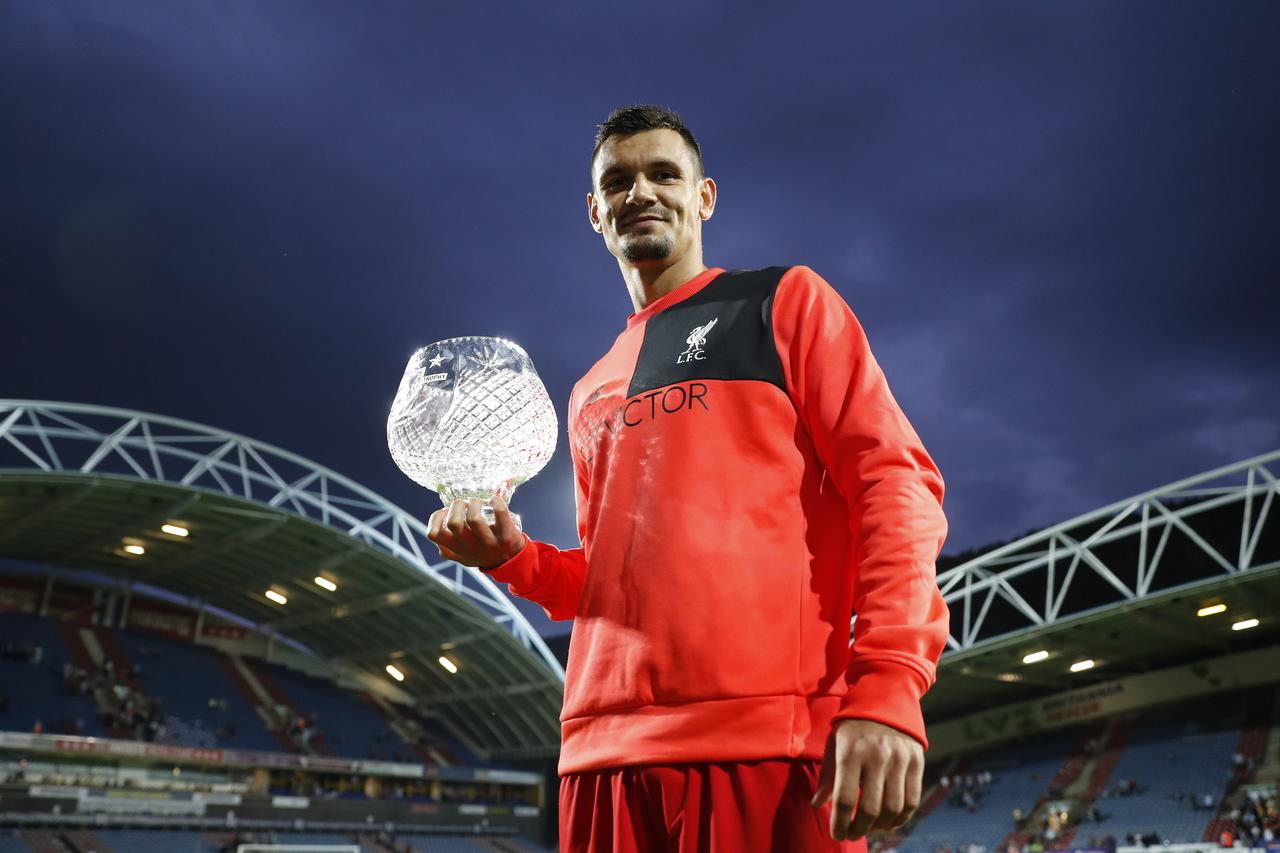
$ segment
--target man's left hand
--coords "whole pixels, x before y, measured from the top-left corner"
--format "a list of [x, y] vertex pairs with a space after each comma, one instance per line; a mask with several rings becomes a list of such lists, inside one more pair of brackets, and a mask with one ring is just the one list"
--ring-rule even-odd
[[868, 720], [846, 719], [837, 723], [827, 741], [817, 792], [810, 804], [816, 808], [833, 799], [830, 829], [833, 840], [859, 839], [872, 830], [890, 830], [906, 824], [920, 803], [924, 758], [922, 745], [913, 738], [888, 726]]

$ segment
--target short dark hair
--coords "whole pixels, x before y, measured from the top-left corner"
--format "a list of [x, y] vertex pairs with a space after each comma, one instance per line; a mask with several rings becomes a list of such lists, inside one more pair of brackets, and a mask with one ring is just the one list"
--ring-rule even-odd
[[694, 135], [675, 112], [664, 107], [653, 105], [639, 104], [615, 109], [598, 128], [591, 160], [593, 170], [596, 157], [604, 142], [612, 136], [627, 135], [649, 130], [668, 129], [676, 131], [685, 141], [692, 154], [692, 158], [699, 178], [705, 175], [700, 147]]

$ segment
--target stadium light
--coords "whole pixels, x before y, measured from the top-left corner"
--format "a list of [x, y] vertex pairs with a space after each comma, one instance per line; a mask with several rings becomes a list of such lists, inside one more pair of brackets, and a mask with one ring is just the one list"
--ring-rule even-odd
[[399, 682], [404, 681], [405, 677], [403, 673], [398, 668], [391, 664], [387, 664], [385, 669], [393, 678]]
[[190, 534], [188, 528], [172, 523], [166, 523], [161, 526], [161, 530], [165, 533], [179, 537], [186, 537]]
[[1089, 659], [1085, 659], [1072, 664], [1070, 668], [1070, 672], [1080, 672], [1092, 669], [1095, 665], [1095, 661]]
[[143, 546], [135, 544], [128, 544], [124, 546], [123, 550], [130, 554], [141, 556], [141, 555], [145, 554], [145, 549]]
[[452, 674], [456, 674], [458, 670], [457, 665], [447, 657], [441, 655], [438, 660], [442, 667]]
[[1232, 630], [1237, 631], [1246, 630], [1255, 627], [1259, 624], [1259, 620], [1256, 618], [1251, 618], [1235, 622], [1232, 626]]
[[1039, 650], [1025, 655], [1022, 660], [1024, 664], [1030, 664], [1042, 661], [1049, 657], [1049, 652], [1046, 650]]
[[1197, 612], [1197, 617], [1205, 617], [1222, 613], [1227, 610], [1227, 605], [1220, 603], [1201, 607]]
[[331, 592], [336, 591], [337, 585], [332, 581], [321, 576], [317, 576], [313, 579], [315, 584]]
[[278, 592], [270, 589], [265, 592], [265, 596], [272, 601], [282, 605], [287, 604], [287, 597]]

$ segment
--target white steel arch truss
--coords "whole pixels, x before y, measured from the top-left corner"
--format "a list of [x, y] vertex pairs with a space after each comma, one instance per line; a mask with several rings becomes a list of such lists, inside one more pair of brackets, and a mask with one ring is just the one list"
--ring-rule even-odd
[[993, 550], [938, 575], [937, 582], [952, 613], [947, 652], [965, 651], [1022, 633], [1031, 633], [1060, 621], [1161, 594], [1210, 585], [1225, 578], [1280, 568], [1280, 559], [1256, 559], [1264, 532], [1274, 539], [1280, 521], [1271, 510], [1280, 487], [1275, 468], [1280, 465], [1280, 450], [1187, 478], [1074, 518]]
[[32, 468], [45, 472], [103, 473], [210, 491], [266, 505], [333, 528], [396, 557], [484, 611], [501, 628], [538, 656], [562, 683], [564, 669], [519, 610], [484, 572], [449, 561], [430, 562], [425, 555], [433, 548], [423, 522], [360, 484], [298, 455], [240, 435], [180, 419], [97, 405], [27, 400], [0, 400], [0, 440], [15, 448]]

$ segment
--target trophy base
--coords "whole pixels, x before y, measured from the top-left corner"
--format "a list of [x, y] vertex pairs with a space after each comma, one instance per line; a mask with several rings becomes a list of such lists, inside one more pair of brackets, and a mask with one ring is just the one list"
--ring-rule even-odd
[[[483, 516], [489, 525], [493, 526], [496, 522], [496, 514], [494, 509], [486, 502], [481, 511]], [[517, 513], [511, 512], [509, 514], [517, 530], [523, 532], [521, 517]]]

